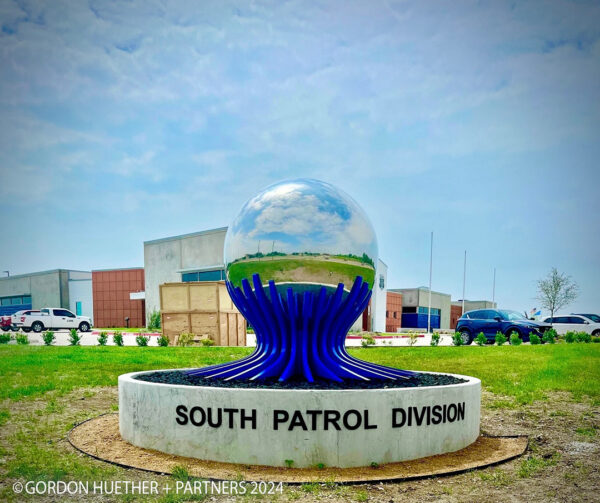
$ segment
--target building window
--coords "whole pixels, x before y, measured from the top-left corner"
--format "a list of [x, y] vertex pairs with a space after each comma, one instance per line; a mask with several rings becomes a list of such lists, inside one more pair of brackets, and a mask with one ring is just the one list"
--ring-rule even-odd
[[394, 312], [393, 314], [393, 318], [396, 319], [397, 319], [397, 312]]
[[389, 318], [389, 311], [386, 311], [386, 318]]
[[[419, 306], [418, 309], [418, 313], [421, 314], [428, 314], [428, 308], [425, 306]], [[439, 316], [441, 312], [441, 310], [436, 308], [431, 308], [431, 312], [432, 316]]]
[[212, 281], [219, 281], [225, 279], [225, 274], [224, 270], [220, 269], [219, 270], [191, 272], [187, 273], [182, 273], [182, 282]]
[[4, 297], [0, 299], [0, 306], [19, 306], [24, 305], [31, 304], [31, 295], [26, 295], [23, 296]]

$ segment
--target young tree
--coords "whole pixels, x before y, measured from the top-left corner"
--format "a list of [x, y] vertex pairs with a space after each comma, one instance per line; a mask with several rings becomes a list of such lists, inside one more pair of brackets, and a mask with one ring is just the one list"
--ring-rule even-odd
[[577, 298], [578, 292], [578, 286], [569, 276], [558, 272], [557, 268], [552, 268], [550, 272], [545, 278], [538, 281], [537, 289], [538, 291], [537, 298], [541, 303], [542, 307], [549, 310], [552, 316], [557, 311], [571, 303]]

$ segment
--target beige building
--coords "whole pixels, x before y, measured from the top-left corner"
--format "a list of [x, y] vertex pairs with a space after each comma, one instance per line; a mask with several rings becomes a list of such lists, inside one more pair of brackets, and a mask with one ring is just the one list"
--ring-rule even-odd
[[[390, 292], [402, 293], [402, 328], [427, 328], [427, 323], [429, 299], [429, 291], [427, 287], [417, 287], [419, 288], [397, 289], [389, 289]], [[431, 290], [431, 328], [450, 329], [450, 315], [451, 295]]]

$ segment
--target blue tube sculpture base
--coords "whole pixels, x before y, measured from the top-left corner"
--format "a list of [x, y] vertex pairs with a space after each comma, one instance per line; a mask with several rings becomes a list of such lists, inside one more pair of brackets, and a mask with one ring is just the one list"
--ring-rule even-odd
[[257, 342], [256, 349], [250, 356], [233, 362], [191, 370], [187, 374], [226, 380], [259, 380], [300, 381], [330, 380], [334, 381], [403, 379], [412, 376], [413, 372], [383, 366], [356, 359], [347, 353], [344, 342], [348, 331], [367, 306], [371, 295], [371, 290], [361, 277], [357, 276], [350, 291], [344, 295], [344, 285], [340, 283], [334, 292], [321, 285], [318, 295], [308, 291], [296, 293], [289, 287], [282, 296], [273, 281], [269, 281], [267, 294], [258, 274], [253, 274], [253, 289], [247, 279], [242, 280], [242, 288], [234, 287], [228, 280], [227, 288], [234, 303], [254, 329]]

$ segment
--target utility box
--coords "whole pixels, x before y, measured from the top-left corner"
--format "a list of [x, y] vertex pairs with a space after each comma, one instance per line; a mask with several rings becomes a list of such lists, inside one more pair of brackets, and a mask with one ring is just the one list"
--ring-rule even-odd
[[185, 332], [196, 334], [195, 342], [208, 338], [213, 340], [216, 346], [246, 346], [246, 320], [233, 304], [223, 281], [213, 282], [199, 282], [167, 283], [160, 285], [161, 324], [163, 333], [169, 338], [171, 344], [176, 344], [180, 334]]

